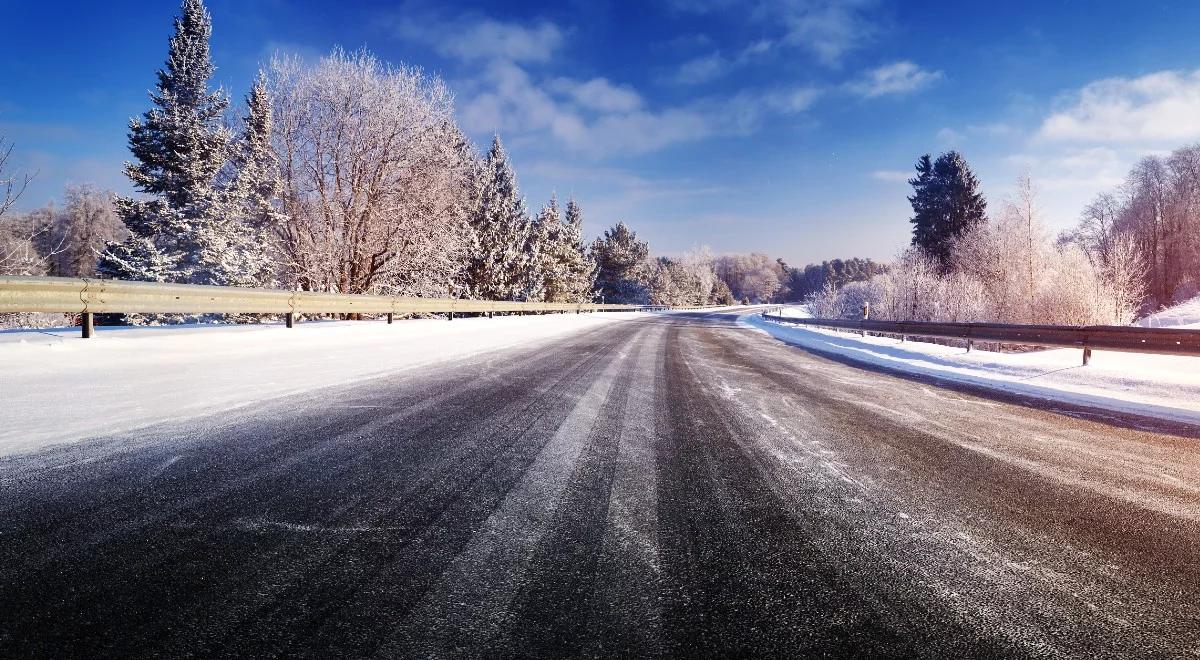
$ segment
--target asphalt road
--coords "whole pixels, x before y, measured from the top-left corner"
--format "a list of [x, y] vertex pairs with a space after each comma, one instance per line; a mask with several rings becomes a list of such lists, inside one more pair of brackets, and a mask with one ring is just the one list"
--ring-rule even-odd
[[442, 657], [589, 656], [1196, 657], [1200, 652], [1200, 443], [1196, 430], [1039, 407], [859, 368], [781, 344], [718, 315], [648, 316], [559, 339], [205, 418], [0, 460], [0, 657], [194, 656]]

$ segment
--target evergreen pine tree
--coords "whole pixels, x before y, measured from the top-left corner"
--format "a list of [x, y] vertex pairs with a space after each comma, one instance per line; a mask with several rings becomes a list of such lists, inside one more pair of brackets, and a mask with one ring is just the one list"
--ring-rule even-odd
[[555, 195], [540, 211], [534, 221], [527, 250], [530, 258], [528, 272], [530, 283], [527, 299], [554, 302], [564, 302], [566, 298], [565, 290], [566, 280], [564, 257], [565, 253], [561, 244], [564, 233], [561, 212]]
[[137, 162], [125, 165], [125, 173], [144, 198], [121, 197], [116, 200], [117, 213], [132, 235], [124, 244], [110, 244], [101, 257], [99, 271], [105, 276], [136, 280], [208, 283], [214, 281], [212, 264], [205, 262], [216, 251], [212, 244], [221, 242], [216, 223], [224, 207], [216, 180], [226, 161], [230, 133], [220, 125], [229, 100], [221, 90], [210, 92], [207, 84], [214, 71], [210, 56], [211, 19], [201, 0], [183, 0], [180, 16], [176, 18], [165, 68], [158, 71], [157, 92], [151, 95], [153, 106], [142, 118], [130, 122], [129, 145]]
[[498, 134], [484, 162], [478, 207], [472, 222], [478, 241], [478, 249], [468, 268], [468, 279], [472, 295], [482, 299], [520, 300], [529, 290], [529, 240], [532, 227], [511, 166]]
[[915, 215], [909, 220], [913, 227], [912, 245], [924, 247], [936, 243], [936, 232], [939, 224], [936, 215], [938, 211], [938, 206], [935, 201], [936, 191], [933, 185], [933, 166], [930, 154], [924, 154], [918, 160], [915, 166], [917, 175], [908, 181], [914, 192], [908, 199]]
[[460, 216], [467, 219], [463, 228], [464, 233], [462, 244], [463, 254], [454, 260], [461, 265], [450, 283], [452, 290], [464, 292], [467, 297], [478, 297], [472, 278], [475, 259], [481, 252], [480, 238], [475, 224], [480, 215], [480, 207], [482, 196], [484, 166], [472, 143], [453, 122], [448, 122], [445, 127], [448, 136], [447, 141], [452, 153], [451, 158], [452, 166], [458, 173], [459, 193], [458, 199]]
[[590, 300], [595, 281], [595, 265], [588, 253], [583, 234], [583, 213], [578, 203], [573, 198], [568, 201], [561, 241], [566, 281], [564, 288], [566, 296], [565, 300], [569, 302], [585, 302]]
[[274, 256], [271, 252], [272, 238], [285, 219], [277, 207], [280, 188], [278, 162], [271, 144], [272, 116], [271, 102], [264, 75], [260, 72], [246, 100], [247, 113], [243, 120], [243, 126], [233, 150], [230, 176], [226, 191], [227, 213], [218, 219], [214, 241], [208, 246], [213, 252], [204, 255], [203, 262], [212, 263], [216, 283], [237, 286], [275, 286]]
[[932, 163], [928, 154], [922, 156], [916, 164], [917, 176], [909, 180], [915, 191], [909, 198], [914, 214], [910, 221], [913, 225], [912, 244], [919, 247], [938, 262], [943, 271], [948, 271], [952, 262], [951, 250], [954, 239], [986, 219], [986, 203], [979, 189], [979, 182], [963, 157], [956, 150], [942, 154]]
[[637, 239], [636, 235], [623, 221], [606, 231], [604, 235], [593, 242], [590, 253], [596, 264], [597, 272], [596, 285], [598, 294], [605, 303], [648, 304], [648, 261], [649, 251], [648, 244]]
[[568, 203], [566, 221], [562, 216], [556, 195], [542, 209], [535, 220], [529, 252], [540, 265], [539, 275], [541, 284], [540, 299], [550, 302], [585, 302], [590, 300], [594, 278], [594, 267], [587, 253], [587, 249], [582, 236], [582, 211], [573, 199]]

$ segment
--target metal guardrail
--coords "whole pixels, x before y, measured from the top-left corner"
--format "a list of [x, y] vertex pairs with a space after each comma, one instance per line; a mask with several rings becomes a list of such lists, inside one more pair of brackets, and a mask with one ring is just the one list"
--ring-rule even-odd
[[967, 351], [976, 342], [990, 342], [1004, 344], [1046, 347], [1082, 348], [1083, 352], [1083, 365], [1089, 364], [1092, 349], [1186, 356], [1200, 356], [1200, 330], [1111, 326], [1016, 325], [1008, 324], [910, 322], [786, 317], [764, 311], [763, 318], [777, 322], [888, 335], [962, 340], [967, 342]]
[[446, 313], [452, 319], [455, 313], [478, 313], [517, 312], [522, 313], [624, 311], [665, 309], [665, 307], [616, 304], [527, 302], [323, 293], [315, 292], [75, 278], [0, 276], [0, 313], [35, 312], [80, 314], [84, 338], [93, 335], [93, 315], [97, 313], [181, 313], [186, 314], [233, 313], [284, 314], [289, 329], [301, 314], [363, 314], [386, 315], [390, 324], [397, 314]]

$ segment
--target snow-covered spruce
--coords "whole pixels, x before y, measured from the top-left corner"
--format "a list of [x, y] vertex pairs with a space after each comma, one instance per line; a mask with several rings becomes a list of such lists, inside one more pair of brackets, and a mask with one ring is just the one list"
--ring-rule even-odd
[[518, 300], [526, 298], [536, 281], [537, 256], [529, 253], [529, 249], [538, 244], [530, 239], [534, 226], [528, 216], [524, 200], [520, 193], [514, 172], [499, 136], [496, 135], [484, 162], [479, 203], [471, 222], [478, 240], [478, 250], [468, 265], [467, 276], [472, 295], [478, 298], [502, 300]]
[[636, 234], [623, 222], [618, 222], [615, 226], [605, 231], [604, 235], [593, 242], [590, 251], [591, 256], [596, 264], [597, 272], [596, 285], [597, 293], [603, 301], [611, 303], [646, 304], [650, 299], [649, 247], [645, 241], [638, 240]]
[[587, 255], [582, 238], [582, 211], [573, 199], [568, 204], [568, 218], [564, 221], [556, 196], [552, 197], [535, 219], [526, 250], [533, 262], [533, 267], [528, 269], [528, 275], [534, 277], [535, 283], [529, 289], [530, 298], [552, 302], [582, 302], [590, 300], [592, 284], [594, 280], [594, 267]]
[[204, 262], [213, 264], [214, 278], [220, 285], [270, 287], [277, 285], [276, 272], [279, 260], [273, 249], [274, 243], [270, 238], [276, 237], [283, 227], [285, 217], [278, 207], [281, 187], [278, 162], [271, 144], [272, 110], [265, 74], [260, 71], [246, 100], [246, 114], [243, 118], [243, 126], [231, 150], [230, 165], [223, 188], [226, 211], [219, 222], [220, 230], [215, 234], [224, 240], [206, 246], [214, 251], [204, 256]]
[[120, 197], [116, 202], [118, 214], [133, 236], [121, 244], [110, 244], [100, 259], [99, 272], [104, 276], [133, 280], [182, 282], [204, 284], [219, 282], [218, 265], [209, 261], [228, 239], [221, 218], [224, 207], [217, 179], [226, 162], [230, 133], [222, 124], [222, 116], [230, 101], [222, 91], [207, 89], [214, 70], [209, 48], [212, 26], [210, 17], [201, 0], [184, 0], [171, 41], [165, 68], [158, 70], [156, 92], [150, 96], [154, 107], [130, 123], [129, 146], [137, 162], [126, 164], [125, 173], [143, 197]]

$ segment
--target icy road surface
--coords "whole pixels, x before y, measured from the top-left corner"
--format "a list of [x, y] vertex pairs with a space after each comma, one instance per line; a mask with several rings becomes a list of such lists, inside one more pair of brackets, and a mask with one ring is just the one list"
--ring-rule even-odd
[[1200, 651], [1200, 441], [1195, 428], [1056, 406], [1065, 414], [873, 371], [807, 353], [735, 323], [733, 315], [697, 314], [634, 317], [330, 388], [288, 394], [242, 408], [0, 457], [0, 655], [53, 657], [144, 656], [654, 656], [1193, 657]]

